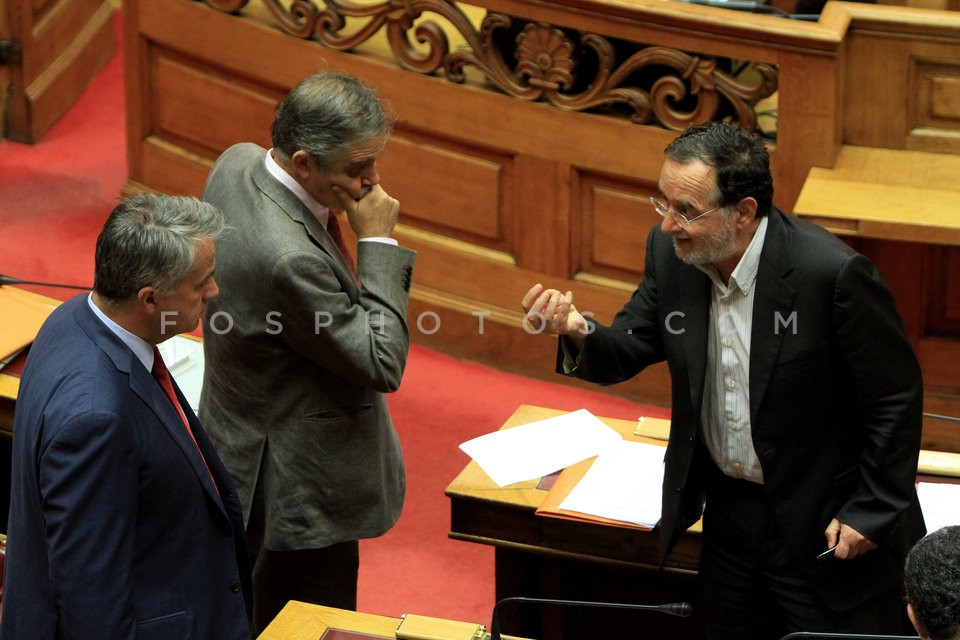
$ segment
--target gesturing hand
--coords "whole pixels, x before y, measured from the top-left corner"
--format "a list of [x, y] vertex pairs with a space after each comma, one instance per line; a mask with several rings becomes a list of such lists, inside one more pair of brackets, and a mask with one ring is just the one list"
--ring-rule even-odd
[[589, 329], [587, 322], [572, 303], [573, 293], [569, 291], [562, 293], [555, 289], [545, 289], [542, 284], [537, 283], [527, 292], [522, 301], [522, 307], [525, 313], [524, 323], [532, 329], [548, 332], [552, 334], [568, 336], [578, 345], [582, 343], [585, 334]]

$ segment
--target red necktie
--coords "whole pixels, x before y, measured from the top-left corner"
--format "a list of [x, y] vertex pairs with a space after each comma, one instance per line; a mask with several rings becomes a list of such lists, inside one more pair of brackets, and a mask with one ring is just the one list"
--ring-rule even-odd
[[197, 444], [196, 440], [191, 427], [173, 388], [172, 379], [159, 351], [154, 344], [153, 349], [154, 359], [152, 373], [173, 405], [181, 419], [191, 439], [197, 448], [215, 486], [216, 488], [216, 483]]
[[337, 216], [337, 212], [329, 209], [326, 229], [329, 234], [340, 251], [355, 278], [357, 278], [357, 273], [354, 259], [344, 240]]

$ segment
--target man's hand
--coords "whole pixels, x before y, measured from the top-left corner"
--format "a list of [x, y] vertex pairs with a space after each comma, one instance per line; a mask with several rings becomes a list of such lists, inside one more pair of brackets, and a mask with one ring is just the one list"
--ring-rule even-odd
[[[572, 303], [572, 292], [568, 290], [565, 294], [555, 289], [544, 289], [543, 285], [538, 283], [527, 292], [522, 301], [522, 307], [526, 315], [523, 321], [532, 329], [543, 329], [551, 334], [568, 336], [578, 346], [582, 345], [585, 334], [589, 329], [588, 323]], [[542, 327], [545, 322], [547, 327]]]
[[825, 531], [825, 535], [828, 547], [836, 546], [834, 557], [841, 560], [852, 559], [878, 547], [876, 544], [862, 535], [858, 531], [834, 518], [830, 523]]
[[373, 185], [358, 201], [347, 191], [337, 185], [333, 185], [332, 189], [341, 202], [343, 210], [346, 214], [351, 227], [359, 239], [373, 237], [388, 237], [392, 235], [399, 213], [399, 202], [387, 194], [380, 185]]

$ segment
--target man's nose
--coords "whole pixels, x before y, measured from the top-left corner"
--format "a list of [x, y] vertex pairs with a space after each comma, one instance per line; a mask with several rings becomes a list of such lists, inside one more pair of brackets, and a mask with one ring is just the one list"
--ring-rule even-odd
[[363, 184], [373, 186], [379, 185], [381, 181], [376, 164], [375, 163], [361, 175]]
[[664, 215], [661, 225], [661, 230], [667, 234], [673, 234], [680, 233], [684, 229], [677, 222], [672, 214]]

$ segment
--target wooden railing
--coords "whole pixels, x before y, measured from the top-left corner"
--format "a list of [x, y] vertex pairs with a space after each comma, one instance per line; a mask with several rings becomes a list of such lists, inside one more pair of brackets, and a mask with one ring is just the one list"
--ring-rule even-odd
[[[553, 344], [520, 328], [519, 299], [534, 281], [573, 290], [580, 307], [608, 321], [642, 276], [645, 232], [660, 219], [645, 202], [655, 191], [664, 147], [687, 123], [726, 118], [768, 133], [778, 205], [792, 212], [811, 168], [833, 168], [843, 144], [957, 153], [956, 83], [960, 75], [960, 22], [949, 12], [830, 2], [817, 23], [660, 0], [474, 0], [468, 5], [437, 0], [410, 0], [373, 3], [206, 0], [125, 0], [130, 189], [199, 194], [212, 160], [227, 146], [246, 139], [269, 147], [269, 127], [276, 104], [296, 81], [320, 68], [344, 69], [376, 87], [395, 109], [399, 123], [379, 167], [387, 190], [401, 201], [400, 242], [419, 251], [409, 318], [415, 340], [431, 347], [526, 374], [552, 377]], [[930, 283], [921, 271], [904, 271], [902, 243], [856, 238], [894, 288], [906, 317]], [[610, 392], [664, 405], [670, 402], [666, 367], [657, 366]], [[925, 374], [936, 380], [937, 412], [960, 413], [960, 379], [947, 380], [943, 356], [923, 362]], [[948, 308], [945, 353], [960, 363], [959, 328], [949, 324], [953, 307]], [[906, 251], [917, 266], [944, 249], [912, 244]], [[960, 450], [960, 445], [939, 432], [925, 447]], [[911, 337], [919, 341], [922, 325], [908, 321]], [[954, 275], [944, 283], [948, 295], [959, 286]]]

